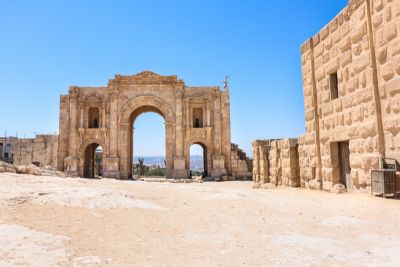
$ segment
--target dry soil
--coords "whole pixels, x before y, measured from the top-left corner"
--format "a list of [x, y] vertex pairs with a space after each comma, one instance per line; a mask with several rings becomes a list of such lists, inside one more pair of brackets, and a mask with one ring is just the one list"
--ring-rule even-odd
[[239, 265], [260, 266], [400, 266], [400, 201], [372, 197], [367, 194], [348, 193], [340, 195], [299, 189], [252, 190], [252, 182], [238, 182], [177, 184], [149, 182], [42, 177], [4, 173], [0, 175], [0, 266], [162, 266], [235, 266]]

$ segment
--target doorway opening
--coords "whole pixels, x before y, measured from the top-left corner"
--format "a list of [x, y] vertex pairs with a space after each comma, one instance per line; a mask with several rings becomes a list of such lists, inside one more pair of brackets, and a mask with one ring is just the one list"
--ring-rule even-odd
[[204, 178], [208, 176], [207, 157], [207, 149], [205, 145], [201, 143], [195, 143], [190, 146], [189, 153], [189, 178], [196, 178], [194, 177], [200, 178], [198, 177]]
[[103, 150], [102, 146], [97, 143], [92, 143], [86, 147], [84, 156], [83, 177], [86, 178], [101, 178], [103, 174]]
[[132, 178], [149, 177], [166, 177], [166, 143], [165, 122], [164, 118], [159, 110], [153, 107], [145, 107], [140, 110], [133, 113], [131, 117], [130, 157], [131, 161], [130, 168], [130, 172], [129, 176]]
[[339, 142], [337, 143], [338, 149], [338, 156], [340, 179], [340, 183], [341, 183], [346, 186], [347, 190], [351, 190], [352, 185], [351, 184], [350, 172], [351, 174], [350, 161], [350, 156], [349, 143], [350, 142], [347, 141], [343, 142]]

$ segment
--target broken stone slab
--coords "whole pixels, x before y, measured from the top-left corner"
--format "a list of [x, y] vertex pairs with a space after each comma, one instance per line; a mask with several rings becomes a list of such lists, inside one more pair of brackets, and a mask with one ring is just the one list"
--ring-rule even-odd
[[17, 169], [16, 166], [13, 165], [2, 161], [0, 161], [0, 172], [6, 172], [13, 173], [17, 173]]
[[42, 174], [42, 173], [39, 167], [36, 166], [32, 164], [31, 164], [26, 167], [26, 174], [38, 176], [41, 176]]

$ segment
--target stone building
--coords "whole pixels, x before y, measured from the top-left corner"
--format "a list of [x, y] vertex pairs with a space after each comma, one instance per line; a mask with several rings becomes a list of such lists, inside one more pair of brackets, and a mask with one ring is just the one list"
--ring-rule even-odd
[[174, 76], [162, 76], [149, 71], [145, 71], [133, 76], [116, 75], [114, 79], [109, 80], [107, 86], [99, 87], [85, 87], [71, 86], [68, 93], [60, 98], [60, 125], [57, 168], [70, 176], [93, 177], [93, 162], [95, 150], [100, 145], [103, 150], [103, 172], [105, 177], [110, 177], [126, 179], [132, 175], [134, 124], [137, 117], [145, 112], [155, 112], [165, 119], [166, 171], [167, 178], [189, 178], [190, 165], [190, 145], [195, 144], [202, 145], [204, 152], [204, 170], [209, 177], [226, 178], [231, 177], [233, 172], [231, 161], [230, 104], [229, 90], [227, 86], [222, 90], [218, 87], [192, 87], [185, 85], [184, 81]]
[[[318, 33], [303, 44], [301, 50], [306, 129], [306, 133], [298, 138], [300, 182], [301, 186], [329, 190], [336, 184], [341, 183], [349, 189], [368, 189], [370, 185], [370, 170], [380, 168], [380, 160], [386, 157], [400, 160], [400, 1], [380, 0], [350, 0], [347, 6], [327, 25]], [[259, 151], [269, 150], [265, 147], [255, 149], [255, 165], [253, 178], [257, 181], [265, 174], [265, 166], [262, 162], [265, 156], [258, 156]]]
[[16, 139], [14, 145], [14, 165], [28, 165], [33, 164], [39, 167], [45, 167], [49, 166], [55, 168], [57, 164], [58, 148], [58, 135], [36, 135], [35, 138], [28, 138]]
[[14, 154], [14, 147], [15, 141], [18, 139], [15, 137], [10, 136], [8, 137], [0, 137], [0, 161], [10, 162], [11, 163], [13, 162]]

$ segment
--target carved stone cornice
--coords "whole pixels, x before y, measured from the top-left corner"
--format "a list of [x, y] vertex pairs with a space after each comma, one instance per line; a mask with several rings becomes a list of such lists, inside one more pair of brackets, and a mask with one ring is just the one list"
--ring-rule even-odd
[[214, 87], [213, 86], [212, 91], [213, 98], [218, 98], [220, 95], [220, 89], [218, 87]]
[[126, 75], [128, 76], [120, 75], [115, 75], [114, 79], [109, 80], [109, 85], [118, 84], [153, 84], [157, 85], [164, 84], [179, 85], [183, 85], [183, 81], [179, 79], [175, 75], [171, 76], [163, 76], [158, 74], [151, 71], [145, 71], [138, 73], [135, 75]]
[[60, 102], [65, 102], [69, 101], [70, 97], [69, 93], [68, 95], [61, 95], [60, 98]]
[[119, 94], [119, 88], [116, 86], [110, 86], [109, 89], [109, 94], [110, 100], [114, 100], [118, 98]]
[[69, 92], [68, 90], [71, 99], [77, 100], [76, 99], [78, 98], [79, 94], [79, 88], [76, 86], [70, 86], [69, 88]]

